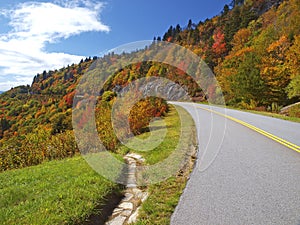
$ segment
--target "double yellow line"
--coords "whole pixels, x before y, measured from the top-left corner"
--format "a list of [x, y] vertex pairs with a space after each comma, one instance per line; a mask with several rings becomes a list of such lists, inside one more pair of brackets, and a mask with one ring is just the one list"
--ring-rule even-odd
[[196, 107], [224, 117], [238, 123], [255, 131], [277, 142], [299, 153], [300, 153], [300, 146], [297, 145], [285, 140], [270, 133], [254, 126], [245, 122], [230, 116], [216, 111], [199, 106], [196, 106]]

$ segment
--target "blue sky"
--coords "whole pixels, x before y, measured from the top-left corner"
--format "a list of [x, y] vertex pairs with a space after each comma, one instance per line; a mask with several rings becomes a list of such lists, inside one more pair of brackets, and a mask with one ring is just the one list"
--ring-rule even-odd
[[162, 36], [171, 25], [175, 26], [179, 23], [183, 28], [191, 18], [196, 23], [215, 16], [222, 11], [224, 5], [228, 4], [231, 0], [176, 0], [170, 1], [154, 0], [150, 1], [136, 0], [108, 0], [104, 1], [88, 0], [40, 0], [34, 1], [18, 0], [0, 1], [0, 91], [23, 84], [31, 84], [34, 75], [41, 73], [45, 70], [58, 69], [69, 64], [78, 63], [80, 59], [89, 56], [100, 55], [118, 46], [132, 42], [146, 40], [152, 40], [154, 36]]

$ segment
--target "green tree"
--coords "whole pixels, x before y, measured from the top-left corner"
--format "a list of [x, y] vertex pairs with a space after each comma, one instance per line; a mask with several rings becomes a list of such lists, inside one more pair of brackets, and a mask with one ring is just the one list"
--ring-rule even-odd
[[187, 27], [188, 30], [191, 30], [193, 25], [192, 21], [193, 20], [189, 19]]
[[56, 113], [50, 120], [52, 125], [51, 126], [51, 133], [54, 134], [64, 132], [66, 130], [70, 130], [72, 129], [71, 116], [72, 115], [66, 115], [66, 113]]
[[222, 14], [224, 16], [228, 14], [229, 10], [229, 6], [226, 4], [223, 9]]
[[263, 80], [260, 75], [260, 70], [258, 67], [261, 61], [257, 55], [253, 52], [250, 52], [245, 55], [245, 59], [239, 64], [237, 71], [237, 75], [229, 77], [231, 85], [230, 85], [232, 90], [235, 94], [235, 98], [237, 102], [243, 102], [249, 104], [254, 101], [258, 105], [259, 103], [263, 103], [264, 99], [265, 84]]

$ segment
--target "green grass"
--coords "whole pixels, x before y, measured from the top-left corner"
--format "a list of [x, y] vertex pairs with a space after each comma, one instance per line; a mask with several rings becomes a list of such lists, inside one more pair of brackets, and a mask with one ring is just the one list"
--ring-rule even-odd
[[150, 186], [148, 190], [150, 194], [148, 199], [144, 202], [141, 209], [139, 213], [138, 221], [133, 225], [150, 225], [154, 224], [165, 225], [169, 225], [171, 217], [179, 201], [179, 199], [186, 185], [187, 180], [187, 176], [176, 177], [174, 176], [163, 182], [156, 184]]
[[105, 197], [110, 193], [114, 191], [118, 191], [117, 185], [106, 180], [92, 170], [82, 157], [78, 156], [74, 158], [44, 163], [40, 165], [17, 170], [13, 170], [0, 173], [0, 224], [38, 224], [72, 224], [82, 222], [86, 217], [94, 212], [94, 208], [105, 201]]
[[[171, 215], [172, 215], [178, 203], [180, 197], [186, 185], [188, 175], [191, 171], [192, 167], [190, 163], [191, 157], [185, 162], [189, 164], [185, 168], [181, 168], [180, 172], [171, 176], [167, 179], [155, 184], [150, 184], [148, 187], [149, 197], [143, 204], [139, 214], [138, 220], [134, 225], [151, 224], [158, 224], [162, 225], [166, 224], [170, 224]], [[196, 146], [196, 132], [193, 120], [187, 112], [180, 107], [176, 107], [182, 117], [183, 123], [183, 127], [181, 127], [180, 118], [178, 114], [172, 106], [171, 110], [165, 120], [168, 130], [165, 140], [158, 147], [151, 151], [143, 153], [147, 163], [150, 164], [156, 163], [169, 156], [172, 152], [178, 143], [181, 129], [184, 134], [182, 139], [183, 143], [183, 150], [192, 153], [190, 149]]]

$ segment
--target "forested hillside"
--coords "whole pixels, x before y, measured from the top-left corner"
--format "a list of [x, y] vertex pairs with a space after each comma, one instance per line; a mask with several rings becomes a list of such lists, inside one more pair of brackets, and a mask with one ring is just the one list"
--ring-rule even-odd
[[163, 40], [174, 42], [190, 49], [203, 58], [208, 65], [213, 69], [222, 88], [227, 104], [241, 107], [254, 109], [258, 107], [275, 111], [279, 109], [279, 107], [299, 101], [300, 91], [299, 59], [300, 59], [299, 37], [300, 27], [300, 2], [297, 0], [275, 1], [267, 0], [260, 0], [258, 1], [233, 1], [233, 7], [230, 11], [230, 6], [226, 5], [220, 15], [204, 22], [194, 23], [190, 20], [186, 28], [182, 29], [178, 24], [176, 27], [171, 26], [167, 32], [163, 35]]
[[[176, 43], [191, 50], [202, 58], [215, 73], [220, 84], [227, 104], [243, 108], [265, 110], [277, 112], [282, 107], [300, 101], [300, 0], [267, 0], [247, 1], [235, 0], [229, 5], [225, 5], [223, 11], [216, 17], [195, 23], [189, 19], [187, 26], [183, 28], [178, 25], [170, 27], [164, 35], [154, 38], [154, 42], [164, 41]], [[45, 71], [35, 76], [31, 85], [16, 87], [2, 94], [0, 98], [0, 170], [22, 167], [40, 163], [45, 160], [72, 156], [78, 151], [75, 142], [71, 122], [73, 99], [77, 85], [81, 78], [96, 59], [104, 67], [114, 63], [120, 56], [112, 53], [100, 58], [95, 57], [82, 60], [79, 64], [75, 64], [53, 71]], [[105, 88], [96, 108], [98, 129], [105, 132], [98, 132], [107, 148], [114, 152], [119, 143], [112, 130], [110, 118], [112, 105], [116, 96], [116, 90], [125, 86], [132, 81], [141, 77], [158, 76], [165, 77], [187, 87], [190, 95], [197, 101], [205, 101], [206, 94], [193, 82], [191, 78], [180, 70], [167, 65], [154, 62], [141, 62], [126, 67], [113, 74], [106, 83]], [[147, 98], [136, 105], [134, 111], [130, 116], [130, 125], [134, 133], [138, 134], [144, 131], [152, 117], [164, 115], [167, 110], [166, 102], [158, 98], [153, 99]], [[299, 112], [294, 113], [299, 116]]]

